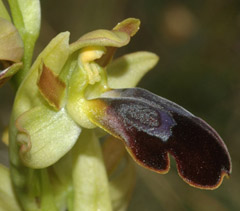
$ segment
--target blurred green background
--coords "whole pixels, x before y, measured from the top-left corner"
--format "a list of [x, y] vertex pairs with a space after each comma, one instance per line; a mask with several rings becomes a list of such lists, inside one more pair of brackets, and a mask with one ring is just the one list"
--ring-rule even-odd
[[[177, 1], [157, 0], [74, 0], [63, 1], [51, 0], [42, 0], [42, 27], [39, 40], [36, 46], [36, 56], [55, 35], [63, 31], [71, 31], [71, 41], [75, 41], [83, 34], [92, 30], [103, 28], [110, 29], [122, 20], [128, 17], [135, 17], [140, 19], [142, 24], [139, 32], [133, 38], [128, 46], [118, 50], [117, 56], [127, 53], [142, 50], [152, 51], [160, 56], [160, 60], [157, 66], [145, 76], [139, 85], [159, 95], [167, 98], [181, 105], [196, 115], [204, 119], [217, 130], [224, 140], [232, 157], [233, 171], [230, 179], [224, 179], [223, 183], [217, 190], [211, 191], [199, 190], [191, 187], [181, 180], [177, 174], [174, 161], [172, 159], [171, 170], [167, 175], [158, 175], [137, 166], [138, 175], [136, 188], [128, 211], [189, 210], [210, 211], [240, 210], [240, 127], [240, 13], [240, 0], [198, 0], [194, 1], [188, 0]], [[0, 125], [1, 131], [8, 123], [14, 94], [9, 85], [6, 85], [0, 89]], [[7, 163], [7, 156], [6, 147], [0, 144], [0, 161]]]

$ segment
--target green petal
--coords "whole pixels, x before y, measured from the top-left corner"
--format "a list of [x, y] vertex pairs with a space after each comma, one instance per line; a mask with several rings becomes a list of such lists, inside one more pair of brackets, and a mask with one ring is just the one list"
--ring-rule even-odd
[[0, 17], [0, 61], [3, 60], [3, 61], [20, 62], [23, 56], [23, 50], [24, 52], [23, 43], [19, 34], [17, 30], [14, 25], [10, 22]]
[[155, 66], [158, 61], [158, 56], [155, 54], [148, 52], [135, 52], [137, 53], [133, 53], [125, 55], [115, 60], [109, 65], [107, 70], [108, 74], [108, 83], [111, 88], [130, 88], [136, 86], [137, 84], [140, 80], [149, 70]]
[[19, 211], [21, 210], [15, 197], [12, 187], [12, 185], [9, 172], [7, 168], [0, 164], [0, 202], [0, 210], [9, 211]]
[[18, 131], [17, 137], [17, 141], [20, 145], [20, 156], [25, 165], [32, 168], [44, 168], [51, 165], [57, 161], [70, 150], [75, 143], [79, 135], [81, 130], [75, 123], [67, 114], [64, 109], [57, 112], [51, 110], [42, 106], [34, 108], [24, 113], [17, 119], [16, 124]]
[[11, 21], [11, 19], [2, 1], [3, 0], [0, 0], [0, 17], [1, 17], [9, 21], [10, 23]]
[[18, 63], [16, 63], [2, 71], [0, 71], [0, 87], [8, 80], [22, 67], [22, 63], [20, 62]]
[[111, 204], [108, 187], [108, 181], [101, 152], [101, 149], [99, 141], [96, 137], [92, 130], [84, 130], [79, 139], [77, 143], [73, 149], [74, 161], [73, 166], [73, 175], [74, 197], [74, 210], [83, 210], [94, 211], [98, 210], [111, 211]]
[[130, 36], [127, 34], [123, 32], [115, 31], [105, 30], [99, 29], [101, 30], [96, 30], [88, 33], [79, 38], [80, 39], [75, 42], [71, 44], [71, 53], [84, 47], [89, 46], [105, 46], [120, 47], [124, 46], [128, 44], [130, 40]]

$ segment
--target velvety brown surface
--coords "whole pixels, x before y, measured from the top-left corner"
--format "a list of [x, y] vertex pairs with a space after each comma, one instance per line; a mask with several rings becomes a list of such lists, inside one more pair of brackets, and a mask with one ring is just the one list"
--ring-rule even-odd
[[97, 119], [103, 127], [122, 139], [125, 143], [130, 153], [138, 163], [157, 172], [163, 173], [168, 171], [169, 167], [169, 161], [168, 152], [175, 157], [180, 176], [189, 184], [197, 187], [211, 189], [217, 187], [222, 181], [224, 175], [229, 175], [231, 171], [231, 163], [227, 148], [218, 134], [207, 123], [193, 115], [181, 107], [170, 101], [155, 95], [142, 89], [135, 88], [121, 90], [111, 91], [110, 95], [121, 94], [116, 98], [102, 98], [101, 101], [105, 102], [107, 107], [105, 115], [101, 120]]

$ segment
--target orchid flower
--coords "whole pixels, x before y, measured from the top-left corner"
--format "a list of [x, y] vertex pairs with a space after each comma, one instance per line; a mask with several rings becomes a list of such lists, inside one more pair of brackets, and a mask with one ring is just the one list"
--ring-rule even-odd
[[[131, 161], [125, 151], [140, 165], [158, 173], [167, 173], [170, 167], [169, 154], [175, 158], [179, 175], [190, 185], [204, 189], [214, 189], [220, 185], [225, 175], [231, 175], [231, 161], [227, 148], [217, 132], [205, 122], [178, 105], [141, 88], [134, 88], [140, 80], [158, 62], [158, 56], [149, 52], [138, 52], [128, 54], [113, 60], [115, 50], [128, 44], [130, 40], [138, 31], [141, 22], [137, 19], [129, 18], [119, 23], [111, 30], [97, 30], [88, 33], [79, 38], [76, 42], [69, 44], [69, 31], [58, 34], [39, 55], [21, 82], [16, 95], [12, 113], [9, 131], [10, 173], [15, 195], [20, 205], [19, 209], [28, 210], [116, 210], [125, 209], [129, 200], [134, 183], [134, 173]], [[116, 177], [115, 173], [121, 161], [125, 161], [125, 165]]]

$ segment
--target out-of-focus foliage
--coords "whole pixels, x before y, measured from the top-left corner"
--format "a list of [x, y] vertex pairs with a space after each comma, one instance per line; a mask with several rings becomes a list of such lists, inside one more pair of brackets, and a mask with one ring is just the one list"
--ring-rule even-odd
[[[62, 1], [50, 0], [52, 1], [42, 1], [42, 28], [40, 38], [37, 44], [37, 54], [58, 33], [67, 30], [71, 31], [71, 41], [76, 40], [80, 35], [97, 28], [111, 28], [119, 21], [127, 17], [136, 17], [142, 20], [141, 30], [134, 38], [129, 46], [118, 52], [118, 54], [140, 50], [152, 51], [160, 56], [160, 62], [142, 81], [139, 86], [147, 88], [153, 92], [176, 102], [209, 122], [220, 134], [228, 147], [233, 163], [233, 171], [230, 179], [224, 181], [222, 186], [218, 189], [213, 191], [204, 191], [195, 189], [182, 182], [176, 173], [175, 167], [172, 162], [172, 169], [168, 175], [160, 175], [138, 168], [138, 182], [129, 209], [142, 211], [147, 210], [209, 210], [213, 211], [236, 210], [240, 209], [239, 197], [240, 193], [240, 156], [239, 152], [240, 142], [240, 85], [240, 59], [239, 61], [240, 51], [240, 2], [236, 0], [227, 1], [223, 0], [193, 1], [187, 0], [176, 3], [176, 1], [140, 0], [118, 0], [80, 1], [76, 0]], [[12, 103], [12, 95], [8, 86], [4, 85], [0, 90], [0, 128], [7, 126]], [[4, 148], [0, 144], [0, 159], [6, 159], [2, 152]]]

